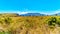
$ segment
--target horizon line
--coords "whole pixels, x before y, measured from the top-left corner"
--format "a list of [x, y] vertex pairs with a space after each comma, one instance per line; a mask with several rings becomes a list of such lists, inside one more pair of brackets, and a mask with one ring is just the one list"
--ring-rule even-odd
[[22, 10], [18, 11], [20, 10], [13, 11], [15, 10], [4, 10], [6, 11], [2, 10], [4, 11], [0, 11], [0, 13], [14, 13], [21, 14], [32, 13], [37, 13], [49, 15], [60, 13], [60, 10], [50, 11], [42, 11], [30, 10], [26, 10], [20, 11]]

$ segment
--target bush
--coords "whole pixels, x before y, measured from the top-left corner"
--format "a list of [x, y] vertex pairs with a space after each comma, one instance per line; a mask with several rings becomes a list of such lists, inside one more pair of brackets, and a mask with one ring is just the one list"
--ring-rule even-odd
[[57, 20], [57, 18], [55, 17], [51, 17], [50, 19], [49, 17], [48, 24], [51, 28], [55, 27]]
[[48, 25], [51, 25], [49, 26], [53, 25], [54, 26], [56, 24], [57, 20], [55, 17], [51, 17], [49, 21], [48, 20]]
[[60, 17], [58, 20], [57, 18], [57, 23], [56, 23], [60, 28]]
[[12, 21], [13, 20], [9, 17], [8, 17], [4, 19], [4, 21], [6, 24], [10, 24]]
[[0, 34], [11, 34], [11, 32], [0, 32]]
[[52, 17], [48, 19], [48, 25], [53, 28], [54, 27], [57, 25], [59, 28], [60, 26], [60, 18]]

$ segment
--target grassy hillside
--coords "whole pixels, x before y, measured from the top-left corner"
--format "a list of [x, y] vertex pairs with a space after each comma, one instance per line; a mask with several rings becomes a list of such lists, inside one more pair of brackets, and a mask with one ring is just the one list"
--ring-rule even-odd
[[59, 34], [60, 30], [60, 16], [15, 16], [17, 17], [13, 16], [14, 17], [7, 15], [9, 16], [1, 16], [0, 19], [0, 34]]
[[13, 13], [2, 13], [1, 12], [0, 17], [4, 16], [3, 17], [7, 16], [6, 17], [8, 16], [10, 17], [14, 17], [19, 16], [19, 14]]

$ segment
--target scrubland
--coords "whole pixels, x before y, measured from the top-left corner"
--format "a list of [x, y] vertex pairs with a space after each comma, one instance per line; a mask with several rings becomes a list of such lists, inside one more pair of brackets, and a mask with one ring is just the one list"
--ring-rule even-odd
[[60, 34], [60, 16], [0, 16], [0, 34]]

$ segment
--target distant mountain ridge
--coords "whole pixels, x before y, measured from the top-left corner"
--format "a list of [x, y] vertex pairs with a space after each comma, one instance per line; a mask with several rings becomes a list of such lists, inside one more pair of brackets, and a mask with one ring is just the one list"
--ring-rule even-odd
[[44, 14], [38, 13], [28, 13], [24, 14], [12, 13], [1, 13], [0, 16], [12, 16], [10, 17], [14, 16], [12, 17], [16, 16], [14, 17], [21, 16], [60, 16], [60, 13], [58, 13], [50, 15], [46, 14], [48, 15]]
[[45, 14], [35, 13], [29, 13], [25, 14], [21, 14], [20, 16], [47, 16]]
[[57, 14], [52, 14], [52, 16], [60, 16], [60, 13], [55, 13]]

